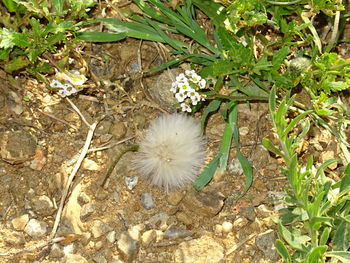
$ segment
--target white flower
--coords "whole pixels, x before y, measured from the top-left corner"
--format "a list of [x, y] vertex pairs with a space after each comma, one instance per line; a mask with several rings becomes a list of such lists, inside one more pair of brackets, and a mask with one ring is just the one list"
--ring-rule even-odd
[[190, 84], [186, 81], [187, 82], [179, 82], [178, 85], [180, 92], [186, 92], [190, 90], [191, 88]]
[[201, 79], [198, 84], [199, 88], [201, 89], [205, 89], [206, 87], [206, 80], [205, 79]]
[[180, 84], [176, 81], [172, 82], [172, 87], [170, 89], [171, 92], [176, 93], [178, 88], [178, 84]]
[[162, 115], [151, 123], [147, 131], [145, 138], [141, 141], [139, 150], [133, 163], [139, 172], [141, 174], [150, 181], [151, 184], [162, 187], [167, 191], [187, 186], [195, 180], [203, 163], [205, 156], [205, 141], [202, 136], [200, 126], [194, 118], [181, 114], [170, 114]]
[[187, 82], [188, 80], [186, 76], [182, 73], [180, 74], [176, 77], [176, 81], [179, 82]]
[[180, 105], [182, 109], [183, 112], [192, 112], [192, 110], [189, 105], [185, 103], [181, 103]]
[[201, 96], [201, 101], [205, 101], [207, 97], [207, 95], [203, 94]]
[[201, 77], [199, 75], [195, 74], [194, 73], [190, 79], [193, 83], [199, 83], [201, 79]]
[[200, 100], [201, 102], [201, 94], [200, 96], [197, 92], [195, 95], [191, 97], [192, 105], [197, 105]]
[[186, 70], [185, 72], [186, 76], [189, 76], [190, 78], [194, 75], [196, 74], [194, 70]]
[[53, 88], [61, 88], [63, 85], [59, 80], [55, 79], [51, 81], [50, 86]]
[[183, 102], [184, 101], [186, 97], [185, 93], [181, 92], [179, 92], [175, 94], [176, 99], [180, 102]]
[[333, 203], [335, 203], [337, 201], [339, 192], [340, 189], [338, 188], [334, 188], [336, 189], [330, 189], [330, 191], [329, 191], [327, 196], [328, 200], [332, 202]]

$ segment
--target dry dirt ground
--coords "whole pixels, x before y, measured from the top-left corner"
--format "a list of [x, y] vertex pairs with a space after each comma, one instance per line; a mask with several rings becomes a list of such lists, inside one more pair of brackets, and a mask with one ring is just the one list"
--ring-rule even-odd
[[[266, 103], [240, 104], [239, 126], [241, 137], [242, 152], [248, 157], [254, 168], [254, 184], [243, 198], [236, 200], [245, 189], [245, 179], [236, 161], [233, 148], [230, 158], [230, 168], [223, 176], [216, 176], [203, 191], [197, 192], [190, 187], [168, 194], [161, 189], [151, 186], [149, 182], [139, 177], [132, 164], [133, 152], [126, 153], [119, 162], [105, 185], [101, 186], [113, 159], [130, 144], [139, 142], [150, 121], [166, 111], [171, 112], [172, 98], [166, 97], [171, 84], [173, 71], [141, 76], [138, 69], [161, 64], [164, 60], [155, 44], [129, 39], [120, 43], [99, 45], [87, 45], [82, 55], [90, 71], [86, 73], [92, 86], [70, 98], [91, 124], [103, 116], [93, 136], [90, 149], [72, 184], [66, 201], [56, 237], [64, 237], [61, 241], [41, 247], [36, 247], [49, 238], [68, 177], [72, 170], [86, 139], [88, 128], [67, 101], [34, 80], [22, 77], [15, 80], [15, 85], [2, 77], [0, 97], [0, 262], [193, 262], [267, 262], [279, 262], [279, 258], [273, 247], [277, 234], [273, 219], [286, 181], [279, 171], [280, 162], [270, 155], [260, 144], [262, 138], [267, 137], [274, 141]], [[207, 163], [217, 154], [225, 123], [217, 112], [210, 117], [205, 132], [207, 140]], [[323, 149], [329, 148], [329, 138], [325, 138]], [[104, 146], [108, 149], [98, 149]]]

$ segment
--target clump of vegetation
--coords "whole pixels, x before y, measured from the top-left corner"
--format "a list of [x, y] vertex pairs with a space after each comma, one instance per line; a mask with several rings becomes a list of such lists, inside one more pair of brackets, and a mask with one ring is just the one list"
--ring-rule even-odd
[[[341, 134], [348, 123], [349, 111], [338, 100], [337, 93], [348, 89], [350, 85], [350, 61], [337, 54], [335, 48], [341, 40], [346, 18], [344, 4], [339, 0], [308, 0], [278, 1], [240, 0], [215, 2], [211, 0], [191, 0], [175, 6], [166, 1], [154, 0], [132, 0], [142, 12], [136, 14], [121, 10], [127, 19], [102, 18], [81, 22], [95, 2], [78, 0], [32, 1], [2, 0], [8, 12], [0, 18], [0, 22], [3, 26], [0, 31], [0, 66], [8, 73], [24, 70], [35, 75], [50, 72], [51, 67], [43, 57], [59, 50], [62, 54], [68, 54], [76, 39], [94, 42], [105, 42], [118, 41], [130, 37], [167, 44], [171, 49], [172, 58], [160, 66], [145, 71], [158, 71], [187, 62], [206, 84], [204, 89], [197, 89], [205, 100], [196, 98], [194, 102], [182, 106], [188, 113], [202, 110], [201, 127], [203, 131], [208, 115], [219, 110], [226, 123], [218, 155], [208, 165], [193, 185], [198, 191], [207, 185], [215, 173], [225, 173], [232, 142], [235, 144], [236, 155], [242, 166], [246, 179], [245, 194], [252, 184], [252, 168], [248, 160], [240, 151], [238, 127], [238, 104], [247, 101], [269, 101], [270, 114], [280, 145], [276, 146], [266, 139], [262, 142], [268, 150], [283, 158], [286, 168], [281, 169], [289, 180], [285, 200], [287, 208], [281, 211], [279, 222], [280, 239], [275, 245], [285, 262], [350, 262], [349, 208], [350, 167], [344, 160], [344, 175], [337, 181], [331, 180], [324, 171], [326, 167], [337, 160], [330, 160], [316, 168], [312, 156], [304, 163], [295, 152], [304, 136], [308, 133], [311, 121], [330, 130], [345, 150], [349, 145]], [[304, 90], [309, 97], [311, 106], [304, 105], [292, 96], [297, 90]], [[101, 23], [104, 30], [100, 32], [92, 32], [88, 27], [94, 23]], [[190, 94], [184, 93], [179, 100], [191, 98]], [[204, 23], [201, 19], [204, 14], [209, 20]], [[178, 85], [174, 89], [175, 97], [180, 89]], [[290, 111], [297, 117], [287, 118]], [[301, 133], [294, 132], [297, 125]], [[329, 123], [330, 118], [336, 125]], [[328, 24], [332, 24], [332, 28], [327, 28]], [[63, 58], [60, 65], [66, 63]], [[84, 32], [79, 30], [84, 26]]]
[[7, 0], [3, 0], [0, 6], [2, 14], [0, 18], [0, 67], [8, 73], [12, 73], [25, 71], [38, 77], [42, 73], [48, 73], [52, 72], [52, 65], [45, 59], [45, 55], [55, 54], [60, 53], [60, 60], [58, 65], [65, 69], [70, 53], [75, 45], [75, 41], [71, 34], [79, 29], [78, 21], [87, 17], [87, 12], [97, 3], [92, 0], [85, 1], [81, 0], [71, 0], [39, 1], [35, 0], [31, 1]]

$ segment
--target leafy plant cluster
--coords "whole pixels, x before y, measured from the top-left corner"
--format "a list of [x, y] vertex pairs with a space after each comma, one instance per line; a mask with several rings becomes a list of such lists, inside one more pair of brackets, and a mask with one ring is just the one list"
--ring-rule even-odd
[[[338, 160], [334, 159], [328, 160], [316, 169], [314, 165], [313, 156], [309, 156], [305, 164], [300, 161], [296, 150], [300, 145], [303, 138], [309, 131], [310, 123], [306, 116], [310, 114], [312, 110], [306, 111], [287, 122], [288, 114], [295, 98], [285, 94], [280, 102], [276, 103], [276, 88], [273, 88], [270, 93], [269, 106], [270, 115], [281, 146], [277, 147], [267, 139], [263, 139], [263, 145], [273, 153], [283, 158], [286, 166], [282, 171], [288, 179], [289, 183], [284, 200], [288, 207], [281, 210], [281, 214], [278, 225], [279, 233], [289, 248], [279, 239], [276, 243], [276, 247], [285, 262], [303, 262], [307, 263], [320, 262], [350, 262], [350, 231], [350, 198], [349, 194], [350, 188], [350, 163], [345, 167], [344, 174], [339, 181], [335, 181], [325, 176], [324, 169]], [[302, 126], [302, 133], [295, 132], [297, 126]]]
[[[321, 116], [333, 116], [337, 109], [333, 96], [335, 92], [349, 89], [349, 62], [332, 51], [342, 34], [344, 18], [340, 13], [345, 9], [340, 0], [318, 0], [270, 1], [246, 0], [224, 1], [224, 5], [210, 0], [199, 0], [185, 1], [183, 5], [172, 7], [164, 1], [156, 0], [133, 0], [142, 11], [143, 15], [125, 13], [128, 19], [124, 21], [111, 18], [93, 20], [89, 23], [101, 23], [106, 27], [106, 32], [78, 32], [77, 38], [87, 41], [117, 41], [130, 37], [165, 43], [171, 47], [173, 58], [161, 66], [148, 70], [153, 71], [160, 70], [186, 62], [198, 70], [202, 77], [212, 81], [211, 85], [206, 93], [209, 103], [196, 105], [192, 110], [196, 111], [203, 107], [201, 122], [203, 130], [208, 114], [219, 110], [226, 123], [218, 155], [207, 166], [194, 184], [197, 190], [202, 189], [212, 178], [214, 173], [225, 173], [232, 141], [235, 145], [236, 155], [242, 166], [246, 180], [246, 192], [252, 184], [252, 168], [248, 160], [240, 151], [237, 123], [238, 117], [237, 104], [242, 101], [269, 100], [270, 115], [280, 142], [280, 147], [276, 147], [269, 140], [262, 141], [266, 148], [285, 159], [286, 168], [282, 170], [289, 182], [285, 202], [288, 208], [284, 209], [280, 218], [279, 231], [282, 239], [277, 241], [276, 246], [285, 262], [343, 262], [350, 262], [349, 247], [349, 201], [350, 169], [347, 165], [343, 177], [336, 183], [325, 176], [324, 168], [336, 160], [329, 160], [316, 170], [312, 156], [307, 160], [306, 164], [302, 163], [295, 152], [310, 126], [307, 116], [328, 129], [341, 140], [341, 133], [327, 123]], [[314, 104], [313, 109], [309, 110], [289, 95], [297, 87], [306, 90]], [[334, 23], [333, 32], [329, 40], [322, 39], [317, 20], [318, 16]], [[198, 18], [196, 8], [210, 19], [210, 26], [206, 29]], [[301, 114], [288, 121], [287, 114], [292, 108]], [[298, 124], [303, 129], [299, 135], [293, 131]], [[283, 94], [283, 99], [276, 101], [276, 94]], [[336, 115], [344, 118], [345, 110]]]
[[15, 0], [2, 0], [0, 23], [0, 67], [8, 73], [12, 73], [25, 70], [30, 73], [36, 75], [40, 73], [48, 73], [52, 68], [47, 61], [42, 59], [42, 54], [50, 54], [56, 52], [61, 48], [66, 55], [66, 61], [73, 44], [70, 35], [79, 28], [77, 21], [87, 17], [87, 11], [97, 3], [93, 0], [58, 0], [50, 1], [46, 0], [42, 1], [38, 0], [25, 1]]

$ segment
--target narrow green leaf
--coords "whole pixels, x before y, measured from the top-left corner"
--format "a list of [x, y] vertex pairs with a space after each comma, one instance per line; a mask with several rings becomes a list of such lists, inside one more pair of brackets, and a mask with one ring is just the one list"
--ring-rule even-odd
[[268, 139], [267, 138], [263, 138], [262, 141], [262, 145], [269, 151], [273, 153], [278, 156], [281, 156], [282, 158], [283, 155], [281, 151]]
[[336, 228], [333, 239], [333, 249], [336, 250], [341, 251], [345, 251], [349, 249], [349, 234], [350, 228], [349, 230], [350, 224], [345, 221], [341, 221], [339, 225]]
[[345, 169], [344, 174], [344, 175], [341, 180], [340, 187], [340, 194], [344, 194], [350, 191], [350, 164], [348, 164]]
[[316, 178], [317, 178], [321, 175], [320, 174], [324, 172], [324, 168], [325, 169], [330, 165], [334, 163], [339, 161], [339, 159], [338, 158], [335, 158], [328, 160], [321, 164], [321, 165], [317, 170], [316, 174]]
[[328, 247], [325, 245], [323, 246], [314, 247], [309, 253], [307, 258], [306, 259], [306, 263], [315, 263], [319, 262], [319, 261], [323, 256], [323, 255], [326, 251]]
[[277, 239], [275, 243], [275, 248], [276, 246], [277, 251], [281, 257], [282, 257], [285, 262], [286, 263], [291, 263], [291, 257], [286, 247], [281, 240]]
[[326, 258], [327, 257], [331, 257], [339, 260], [343, 263], [350, 263], [350, 252], [340, 251], [333, 251], [325, 253]]
[[65, 1], [66, 0], [52, 0], [52, 4], [55, 9], [55, 10], [59, 16], [60, 15], [63, 13], [63, 8]]
[[206, 106], [201, 117], [200, 124], [201, 122], [201, 128], [202, 132], [204, 131], [204, 127], [206, 122], [206, 120], [209, 114], [218, 110], [222, 102], [221, 100], [215, 99], [210, 102], [207, 107]]
[[313, 110], [309, 110], [307, 111], [306, 111], [302, 113], [293, 119], [289, 124], [284, 131], [282, 135], [283, 137], [287, 136], [290, 131], [297, 125], [299, 121], [307, 115], [313, 112]]
[[240, 152], [239, 136], [238, 123], [237, 125], [238, 119], [238, 109], [237, 105], [236, 105], [233, 110], [233, 118], [231, 121], [229, 117], [229, 119], [231, 126], [232, 124], [234, 143], [235, 141], [236, 154], [239, 161], [242, 167], [245, 177], [245, 188], [244, 192], [240, 195], [238, 199], [245, 195], [250, 188], [252, 184], [253, 180], [253, 170], [251, 165], [248, 159]]
[[321, 245], [326, 245], [330, 235], [331, 229], [330, 227], [325, 227], [322, 232], [319, 243]]
[[110, 42], [119, 41], [127, 37], [126, 33], [119, 33], [99, 32], [77, 32], [75, 35], [78, 39], [90, 42]]
[[220, 157], [220, 154], [214, 158], [204, 169], [203, 171], [195, 181], [194, 183], [193, 181], [193, 187], [198, 191], [204, 188], [211, 180], [215, 173], [218, 166], [219, 161], [221, 156]]

